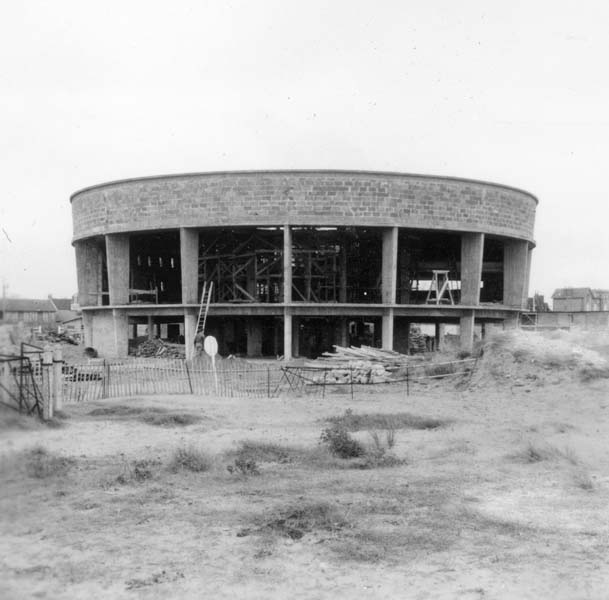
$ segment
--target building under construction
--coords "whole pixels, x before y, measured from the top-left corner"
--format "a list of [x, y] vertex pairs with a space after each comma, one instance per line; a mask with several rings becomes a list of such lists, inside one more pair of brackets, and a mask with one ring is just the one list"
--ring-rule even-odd
[[334, 345], [364, 344], [407, 352], [410, 323], [460, 324], [462, 348], [471, 349], [475, 324], [514, 322], [526, 303], [537, 199], [527, 192], [502, 185], [462, 179], [392, 173], [345, 171], [259, 171], [171, 175], [111, 182], [83, 189], [71, 196], [80, 306], [83, 312], [85, 343], [105, 356], [126, 356], [130, 342], [144, 333], [186, 343], [187, 355], [192, 352], [203, 289], [211, 293], [205, 333], [216, 336], [222, 355], [313, 357]]

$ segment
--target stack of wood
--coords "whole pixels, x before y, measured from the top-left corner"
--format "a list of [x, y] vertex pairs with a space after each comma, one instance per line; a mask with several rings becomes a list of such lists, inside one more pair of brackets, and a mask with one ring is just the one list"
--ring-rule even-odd
[[305, 366], [311, 368], [320, 369], [320, 374], [315, 374], [310, 378], [316, 383], [350, 383], [353, 376], [353, 383], [380, 383], [390, 381], [411, 362], [420, 358], [410, 356], [393, 351], [363, 345], [359, 347], [350, 347], [334, 346], [334, 352], [326, 352], [319, 358], [313, 361], [306, 361]]
[[185, 350], [184, 345], [167, 343], [160, 339], [155, 339], [153, 340], [146, 340], [138, 345], [135, 351], [135, 355], [139, 357], [151, 357], [174, 358], [185, 358]]

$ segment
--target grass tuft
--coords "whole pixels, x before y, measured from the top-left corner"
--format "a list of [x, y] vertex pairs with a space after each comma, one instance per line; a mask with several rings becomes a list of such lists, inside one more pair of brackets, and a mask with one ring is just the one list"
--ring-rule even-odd
[[169, 469], [173, 472], [177, 472], [182, 470], [186, 470], [194, 472], [205, 472], [211, 470], [213, 466], [213, 459], [205, 452], [193, 446], [183, 446], [176, 449], [173, 454], [169, 464]]
[[101, 407], [89, 411], [88, 415], [95, 417], [118, 418], [134, 419], [149, 425], [165, 427], [180, 426], [186, 426], [197, 423], [202, 420], [200, 416], [188, 412], [172, 411], [157, 407], [143, 406], [129, 406], [120, 404]]
[[549, 445], [540, 445], [529, 442], [524, 450], [514, 455], [514, 459], [527, 463], [535, 463], [543, 461], [556, 460], [564, 460], [573, 465], [577, 465], [579, 460], [572, 450], [567, 447], [562, 449]]
[[30, 477], [42, 479], [66, 475], [69, 470], [76, 462], [74, 459], [65, 457], [50, 451], [41, 446], [37, 446], [26, 452], [25, 456], [26, 472]]
[[348, 408], [343, 415], [328, 418], [327, 422], [351, 432], [382, 429], [387, 430], [412, 429], [435, 429], [447, 424], [448, 421], [427, 417], [423, 417], [404, 412], [396, 413], [377, 413], [357, 414]]

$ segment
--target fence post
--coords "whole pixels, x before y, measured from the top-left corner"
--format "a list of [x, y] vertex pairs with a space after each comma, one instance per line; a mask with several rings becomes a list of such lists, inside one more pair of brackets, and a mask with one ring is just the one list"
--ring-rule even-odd
[[45, 350], [42, 354], [41, 374], [42, 382], [43, 410], [43, 420], [48, 421], [53, 417], [53, 402], [52, 393], [53, 385], [52, 381], [53, 377], [53, 373], [52, 369], [53, 363], [53, 353], [49, 350]]
[[104, 399], [109, 397], [110, 377], [110, 365], [104, 358], [103, 363], [104, 372], [103, 387], [102, 391]]
[[56, 411], [62, 410], [63, 406], [63, 384], [62, 367], [63, 363], [62, 356], [62, 351], [60, 346], [56, 346], [53, 351], [52, 359], [53, 363], [53, 410]]
[[407, 392], [407, 396], [409, 396], [409, 367], [407, 364], [406, 369], [406, 382]]
[[353, 402], [354, 396], [353, 377], [353, 368], [350, 364], [350, 383], [351, 399]]

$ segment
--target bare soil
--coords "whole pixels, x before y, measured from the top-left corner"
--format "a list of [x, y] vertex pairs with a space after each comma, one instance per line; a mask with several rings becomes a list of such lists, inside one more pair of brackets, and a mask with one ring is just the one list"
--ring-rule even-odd
[[[334, 394], [322, 399], [302, 398], [254, 400], [177, 396], [134, 398], [67, 406], [54, 429], [6, 418], [0, 436], [0, 597], [5, 599], [40, 598], [265, 598], [532, 598], [607, 598], [609, 594], [609, 381], [605, 380], [524, 387], [506, 385], [458, 391], [448, 384], [433, 385], [407, 398], [402, 394]], [[320, 432], [349, 408], [354, 415], [404, 414], [442, 424], [433, 428], [410, 427], [408, 418], [396, 423], [393, 453], [400, 460], [377, 466], [329, 457], [319, 445]], [[198, 471], [170, 468], [177, 449], [193, 448], [209, 458]], [[259, 473], [234, 467], [236, 458], [249, 455]], [[370, 432], [351, 426], [354, 437], [369, 446]], [[372, 420], [382, 428], [385, 420]]]

